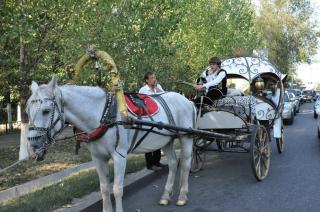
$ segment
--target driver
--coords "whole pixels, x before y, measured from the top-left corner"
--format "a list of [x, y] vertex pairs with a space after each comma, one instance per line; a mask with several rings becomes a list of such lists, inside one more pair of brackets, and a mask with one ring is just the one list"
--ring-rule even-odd
[[212, 100], [218, 99], [227, 94], [227, 74], [225, 70], [221, 68], [221, 60], [217, 57], [213, 57], [209, 59], [209, 65], [203, 73], [202, 73], [200, 78], [204, 79], [204, 84], [196, 85], [193, 87], [198, 91], [200, 91], [205, 89], [206, 95]]

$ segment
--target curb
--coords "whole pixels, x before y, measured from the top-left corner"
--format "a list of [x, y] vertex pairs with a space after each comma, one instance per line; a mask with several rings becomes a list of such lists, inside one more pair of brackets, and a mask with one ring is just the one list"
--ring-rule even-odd
[[50, 184], [56, 183], [60, 181], [64, 178], [69, 176], [82, 170], [92, 168], [94, 167], [94, 162], [91, 161], [68, 169], [58, 172], [52, 174], [20, 185], [15, 186], [11, 188], [1, 191], [0, 192], [0, 202], [19, 197], [20, 196], [31, 192], [35, 190], [41, 189], [41, 188]]
[[[164, 175], [168, 173], [168, 168], [163, 169], [159, 171], [152, 171], [145, 168], [143, 170], [127, 175], [124, 182], [124, 194], [129, 195], [133, 193], [138, 189], [148, 184], [153, 181], [159, 177]], [[79, 211], [83, 212], [102, 211], [102, 198], [100, 192], [94, 192], [90, 194], [79, 199], [74, 199], [71, 204], [72, 205], [67, 205], [62, 208], [56, 210], [53, 212], [79, 212]], [[111, 200], [114, 202], [113, 192], [111, 190]]]

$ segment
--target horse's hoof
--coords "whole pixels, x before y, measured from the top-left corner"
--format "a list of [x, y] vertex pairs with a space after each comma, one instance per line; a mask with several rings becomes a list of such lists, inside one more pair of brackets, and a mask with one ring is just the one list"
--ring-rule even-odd
[[165, 206], [169, 204], [169, 200], [167, 199], [160, 199], [159, 204]]
[[178, 199], [176, 203], [177, 206], [183, 206], [187, 204], [187, 200], [184, 200]]

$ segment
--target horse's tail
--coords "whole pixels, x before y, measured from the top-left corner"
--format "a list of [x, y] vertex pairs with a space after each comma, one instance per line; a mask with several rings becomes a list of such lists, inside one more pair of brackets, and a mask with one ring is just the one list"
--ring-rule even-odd
[[192, 127], [195, 128], [196, 128], [196, 124], [197, 114], [196, 106], [195, 108], [194, 102], [190, 101], [191, 105], [193, 109], [193, 114], [192, 112], [193, 119], [193, 123]]

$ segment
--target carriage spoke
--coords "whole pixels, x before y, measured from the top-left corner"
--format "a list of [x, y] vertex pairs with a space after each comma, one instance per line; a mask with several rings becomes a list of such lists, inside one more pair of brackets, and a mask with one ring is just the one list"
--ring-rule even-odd
[[263, 133], [261, 130], [258, 130], [258, 140], [261, 141], [262, 141], [262, 137]]
[[261, 153], [264, 153], [266, 150], [267, 149], [269, 148], [267, 144], [265, 145], [260, 149]]
[[261, 172], [260, 167], [261, 167], [260, 162], [261, 160], [259, 156], [259, 159], [255, 167], [256, 172], [259, 177], [261, 176]]
[[261, 161], [260, 170], [260, 177], [264, 177], [267, 169], [263, 160]]
[[265, 145], [267, 141], [266, 136], [267, 138], [267, 133], [263, 132], [265, 133], [262, 133], [263, 135], [262, 139], [259, 141], [263, 142], [263, 145]]
[[255, 145], [257, 149], [259, 149], [261, 145], [259, 138], [258, 137], [260, 136], [257, 135], [257, 139], [255, 139]]
[[259, 156], [258, 155], [255, 161], [255, 164], [257, 170], [257, 166], [260, 165], [261, 157]]

